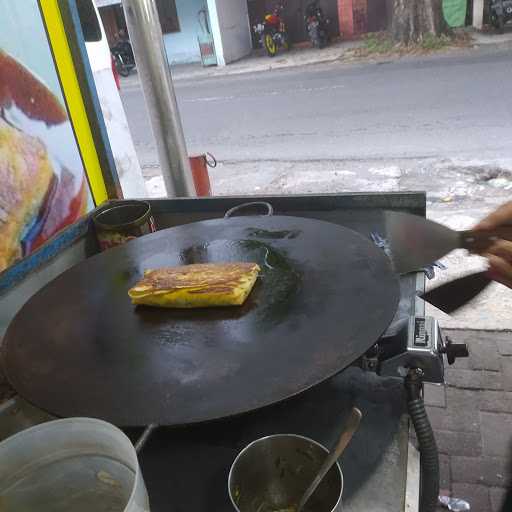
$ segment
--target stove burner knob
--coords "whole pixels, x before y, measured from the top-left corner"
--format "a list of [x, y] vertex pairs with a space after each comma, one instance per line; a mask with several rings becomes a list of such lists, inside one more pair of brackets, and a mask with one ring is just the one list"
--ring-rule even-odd
[[449, 337], [445, 337], [445, 346], [440, 349], [440, 352], [446, 354], [449, 365], [454, 364], [457, 358], [462, 358], [469, 357], [469, 353], [468, 349], [467, 344], [463, 343], [453, 343]]

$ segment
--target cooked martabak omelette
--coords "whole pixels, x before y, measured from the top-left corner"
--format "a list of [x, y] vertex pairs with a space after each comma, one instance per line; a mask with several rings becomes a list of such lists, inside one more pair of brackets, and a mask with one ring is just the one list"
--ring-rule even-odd
[[128, 293], [134, 304], [173, 308], [198, 308], [242, 305], [245, 301], [253, 288], [261, 268], [255, 263], [236, 263], [222, 263], [196, 264], [145, 271], [143, 279], [130, 289]]

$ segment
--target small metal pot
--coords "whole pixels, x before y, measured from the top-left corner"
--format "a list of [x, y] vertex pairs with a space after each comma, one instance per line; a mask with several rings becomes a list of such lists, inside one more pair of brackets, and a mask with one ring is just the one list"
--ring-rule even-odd
[[154, 219], [152, 217], [150, 204], [144, 201], [132, 200], [124, 200], [113, 203], [109, 203], [95, 213], [93, 217], [97, 239], [102, 251], [125, 243], [133, 239], [156, 231]]
[[[229, 494], [236, 512], [292, 512], [307, 488], [313, 480], [329, 452], [325, 447], [308, 438], [291, 434], [282, 434], [262, 438], [248, 445], [236, 458], [229, 473], [228, 486]], [[340, 512], [342, 508], [343, 475], [338, 462], [330, 471], [305, 507], [304, 512]]]

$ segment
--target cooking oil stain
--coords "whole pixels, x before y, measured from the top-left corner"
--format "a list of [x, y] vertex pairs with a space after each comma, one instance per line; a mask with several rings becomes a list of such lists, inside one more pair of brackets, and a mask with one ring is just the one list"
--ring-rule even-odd
[[263, 229], [255, 228], [249, 228], [245, 231], [247, 231], [248, 236], [252, 237], [256, 237], [262, 239], [271, 239], [275, 240], [294, 239], [301, 235], [301, 230], [290, 230], [272, 231]]
[[237, 240], [217, 240], [196, 245], [187, 248], [180, 253], [180, 261], [184, 264], [194, 264], [220, 262], [252, 262], [260, 264], [261, 270], [259, 278], [260, 286], [256, 286], [248, 300], [252, 305], [251, 310], [256, 306], [256, 311], [269, 326], [279, 322], [287, 316], [293, 304], [293, 298], [297, 296], [301, 290], [303, 274], [297, 261], [290, 257], [285, 249], [274, 247], [272, 243], [265, 240], [298, 236], [299, 232], [282, 231], [278, 232], [263, 232], [272, 235], [265, 238], [261, 234], [264, 230], [251, 229], [251, 233], [256, 237], [257, 231], [264, 240], [253, 238]]

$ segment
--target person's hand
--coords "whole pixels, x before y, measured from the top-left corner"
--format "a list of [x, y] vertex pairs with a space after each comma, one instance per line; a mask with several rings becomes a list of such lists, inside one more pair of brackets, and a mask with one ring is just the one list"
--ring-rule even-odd
[[[499, 240], [482, 255], [488, 258], [489, 268], [488, 273], [490, 278], [507, 286], [512, 289], [512, 241], [504, 240]], [[503, 205], [481, 221], [474, 229], [481, 230], [493, 229], [506, 224], [512, 224], [512, 201]]]

